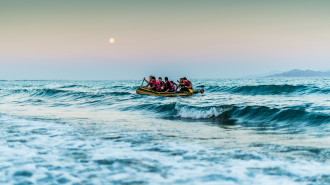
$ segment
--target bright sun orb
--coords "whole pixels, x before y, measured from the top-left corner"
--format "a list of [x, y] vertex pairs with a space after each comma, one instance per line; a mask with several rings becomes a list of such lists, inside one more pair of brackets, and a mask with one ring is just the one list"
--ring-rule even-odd
[[114, 44], [116, 42], [115, 38], [111, 37], [110, 39], [109, 37], [109, 42], [110, 44]]

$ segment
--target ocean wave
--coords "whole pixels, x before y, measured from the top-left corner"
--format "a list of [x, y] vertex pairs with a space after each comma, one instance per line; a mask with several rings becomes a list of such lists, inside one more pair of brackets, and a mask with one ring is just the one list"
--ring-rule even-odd
[[232, 109], [234, 107], [230, 106], [215, 106], [199, 107], [183, 105], [178, 104], [175, 108], [176, 113], [177, 117], [183, 118], [196, 119], [204, 119], [215, 118], [220, 116], [224, 113]]
[[50, 96], [63, 95], [68, 93], [70, 91], [65, 90], [55, 89], [35, 89], [31, 91], [31, 93], [32, 91], [31, 96]]
[[74, 85], [67, 85], [57, 87], [59, 88], [77, 88], [75, 87], [84, 88], [90, 88], [88, 86], [82, 85], [78, 85], [72, 84]]
[[133, 106], [128, 106], [121, 109], [124, 111], [130, 111], [143, 110], [152, 111], [158, 113], [162, 113], [171, 115], [173, 114], [177, 103], [176, 102], [173, 102], [169, 103], [165, 103], [167, 104], [161, 103], [144, 103]]
[[237, 120], [241, 125], [248, 126], [265, 127], [274, 126], [277, 128], [297, 125], [298, 124], [303, 124], [307, 126], [316, 126], [327, 123], [330, 123], [330, 116], [326, 114], [319, 113], [313, 112], [309, 112], [302, 108], [292, 107], [285, 108], [281, 109], [277, 108], [272, 108], [264, 106], [247, 106], [243, 107], [234, 106], [225, 109], [214, 107], [204, 110], [192, 109], [188, 109], [184, 107], [178, 110], [178, 116], [183, 118], [200, 119], [208, 119], [213, 120], [216, 118], [225, 118], [229, 120]]
[[235, 86], [231, 87], [225, 86], [211, 86], [206, 88], [206, 92], [225, 92], [241, 94], [250, 95], [285, 95], [295, 93], [301, 94], [320, 93], [329, 93], [330, 89], [323, 89], [315, 86], [311, 87], [306, 85], [291, 85], [286, 84], [282, 85], [255, 85]]
[[308, 89], [308, 87], [303, 85], [260, 85], [256, 86], [247, 86], [237, 87], [232, 89], [232, 92], [238, 93], [251, 94], [266, 94], [264, 95], [271, 94], [288, 94], [296, 92], [301, 92]]
[[179, 119], [201, 121], [206, 121], [223, 124], [232, 124], [236, 123], [244, 126], [261, 127], [268, 127], [283, 128], [291, 126], [304, 124], [306, 126], [315, 126], [330, 123], [330, 115], [316, 112], [310, 112], [306, 110], [306, 106], [302, 106], [278, 108], [273, 108], [265, 106], [244, 106], [232, 105], [210, 106], [198, 106], [186, 105], [175, 102], [170, 103], [151, 103], [141, 104], [124, 108], [124, 110], [137, 111], [141, 111], [142, 110], [150, 112], [151, 111], [156, 113], [166, 119]]
[[119, 96], [126, 95], [130, 95], [133, 93], [122, 91], [118, 91], [120, 92], [104, 92], [100, 94], [107, 96], [108, 95], [114, 96], [112, 95]]
[[[88, 99], [101, 98], [115, 96], [127, 96], [132, 94], [131, 92], [125, 91], [110, 91], [112, 92], [106, 91], [87, 91], [73, 90], [67, 89], [69, 86], [63, 87], [65, 86], [62, 86], [58, 88], [51, 88], [29, 89], [23, 89], [25, 88], [19, 89], [10, 89], [0, 93], [3, 96], [7, 96], [15, 94], [28, 96], [33, 97], [39, 97], [60, 98], [73, 98], [73, 100], [80, 99]], [[76, 86], [70, 86], [72, 87], [78, 87]]]
[[313, 88], [315, 89], [310, 90], [310, 93], [314, 93], [325, 94], [330, 94], [330, 89], [328, 88], [321, 89], [317, 88]]

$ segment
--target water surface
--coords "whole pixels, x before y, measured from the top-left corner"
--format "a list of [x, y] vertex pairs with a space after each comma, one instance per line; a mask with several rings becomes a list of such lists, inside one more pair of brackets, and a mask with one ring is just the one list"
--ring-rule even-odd
[[290, 79], [212, 80], [192, 80], [194, 85], [205, 85], [205, 94], [191, 97], [155, 97], [135, 94], [135, 89], [140, 85], [141, 81], [0, 81], [0, 183], [9, 184], [330, 184], [330, 78], [290, 78]]

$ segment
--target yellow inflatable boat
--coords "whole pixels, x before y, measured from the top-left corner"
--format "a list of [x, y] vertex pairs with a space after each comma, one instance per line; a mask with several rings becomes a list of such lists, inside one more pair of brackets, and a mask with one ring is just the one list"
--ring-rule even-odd
[[190, 89], [189, 92], [179, 92], [181, 91], [173, 92], [160, 92], [152, 90], [150, 90], [146, 88], [141, 86], [142, 87], [137, 88], [136, 91], [137, 94], [141, 94], [157, 96], [171, 97], [174, 96], [193, 96], [191, 95], [201, 93], [203, 94], [204, 90], [198, 90], [194, 91]]

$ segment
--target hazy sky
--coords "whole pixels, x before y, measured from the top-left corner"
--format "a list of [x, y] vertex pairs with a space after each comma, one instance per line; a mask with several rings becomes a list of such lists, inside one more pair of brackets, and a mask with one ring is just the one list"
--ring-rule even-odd
[[[150, 74], [173, 77], [186, 76], [192, 78], [220, 78], [239, 77], [255, 73], [260, 74], [272, 71], [282, 71], [294, 69], [330, 70], [330, 0], [315, 0], [311, 1], [297, 0], [258, 1], [240, 0], [203, 0], [198, 1], [190, 0], [143, 1], [77, 0], [0, 0], [0, 79], [139, 79]], [[108, 43], [111, 36], [117, 41], [113, 44]]]

